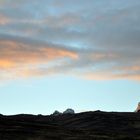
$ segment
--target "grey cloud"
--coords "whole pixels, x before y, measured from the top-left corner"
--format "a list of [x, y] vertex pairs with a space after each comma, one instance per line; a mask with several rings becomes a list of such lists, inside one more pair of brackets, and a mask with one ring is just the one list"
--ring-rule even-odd
[[[1, 13], [7, 18], [10, 19], [8, 23], [0, 26], [1, 33], [0, 36], [0, 40], [9, 40], [21, 43], [27, 44], [30, 49], [34, 50], [39, 47], [47, 44], [48, 49], [49, 48], [66, 50], [74, 53], [78, 55], [78, 59], [68, 59], [57, 61], [57, 63], [53, 63], [50, 67], [39, 67], [36, 69], [34, 69], [35, 73], [44, 75], [48, 73], [74, 73], [78, 75], [84, 75], [89, 74], [94, 79], [95, 75], [99, 76], [102, 75], [106, 75], [111, 78], [122, 78], [135, 79], [140, 76], [140, 70], [139, 72], [140, 63], [139, 59], [140, 47], [140, 0], [134, 0], [132, 3], [132, 0], [97, 0], [79, 0], [75, 1], [73, 0], [69, 1], [63, 0], [46, 1], [44, 0], [18, 1], [13, 0], [13, 2], [6, 0], [2, 5], [0, 9]], [[8, 7], [10, 4], [12, 5], [8, 10]], [[16, 5], [19, 8], [14, 9]]]

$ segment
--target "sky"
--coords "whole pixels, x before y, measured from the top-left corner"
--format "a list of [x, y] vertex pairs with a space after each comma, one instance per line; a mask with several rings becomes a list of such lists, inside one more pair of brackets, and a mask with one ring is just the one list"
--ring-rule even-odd
[[107, 111], [134, 111], [140, 99], [140, 0], [53, 0], [0, 0], [0, 113], [5, 114], [31, 113], [34, 114], [50, 114], [55, 110], [63, 111], [68, 108], [73, 108], [76, 112], [100, 110]]

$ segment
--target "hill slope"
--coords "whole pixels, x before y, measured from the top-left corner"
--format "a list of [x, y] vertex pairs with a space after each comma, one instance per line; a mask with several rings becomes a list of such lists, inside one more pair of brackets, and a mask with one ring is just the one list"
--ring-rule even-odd
[[22, 115], [6, 116], [0, 115], [0, 140], [115, 140], [113, 139], [120, 140], [140, 140], [140, 113], [129, 113], [107, 112], [103, 112], [98, 111], [94, 112], [87, 112], [76, 114], [67, 114], [58, 116], [54, 116], [30, 115], [20, 114]]

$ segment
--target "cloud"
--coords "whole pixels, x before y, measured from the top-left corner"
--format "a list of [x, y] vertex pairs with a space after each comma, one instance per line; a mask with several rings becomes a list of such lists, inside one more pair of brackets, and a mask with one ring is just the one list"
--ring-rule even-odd
[[1, 14], [0, 15], [0, 25], [4, 25], [9, 23], [10, 21], [10, 19], [5, 16]]
[[[39, 69], [40, 66], [49, 67], [49, 65], [48, 63], [52, 62], [54, 63], [60, 59], [61, 61], [66, 59], [67, 61], [73, 59], [78, 59], [78, 57], [77, 53], [72, 50], [69, 50], [66, 48], [59, 47], [58, 45], [49, 44], [45, 43], [40, 44], [32, 43], [32, 41], [26, 40], [26, 38], [22, 39], [22, 41], [17, 39], [18, 40], [15, 40], [11, 38], [11, 40], [7, 39], [0, 39], [0, 71], [6, 74], [6, 73], [11, 72], [11, 76], [16, 76], [17, 73], [20, 76], [24, 75], [29, 71], [33, 69]], [[31, 73], [35, 73], [34, 71]]]
[[74, 1], [56, 0], [52, 1], [40, 0], [31, 1], [23, 0], [19, 1], [15, 0], [12, 1], [6, 0], [1, 2], [0, 11], [0, 32], [1, 30], [0, 39], [0, 69], [1, 73], [0, 77], [17, 77], [17, 75], [22, 75], [22, 77], [46, 76], [50, 74], [61, 74], [74, 75], [88, 79], [97, 80], [124, 79], [139, 80], [140, 74], [140, 37], [139, 39], [140, 33], [140, 1], [136, 0], [133, 2], [130, 0], [106, 0], [102, 1], [90, 0], [80, 0]]

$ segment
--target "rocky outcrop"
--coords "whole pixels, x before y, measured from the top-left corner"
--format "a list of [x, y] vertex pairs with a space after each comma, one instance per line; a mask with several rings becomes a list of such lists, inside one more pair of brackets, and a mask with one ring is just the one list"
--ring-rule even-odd
[[51, 115], [56, 116], [58, 116], [62, 114], [62, 113], [56, 110], [55, 110], [53, 114]]
[[140, 112], [140, 101], [138, 104], [135, 112]]
[[67, 109], [62, 113], [65, 114], [75, 114], [75, 111], [72, 109]]
[[75, 111], [72, 109], [69, 108], [67, 109], [62, 113], [56, 110], [54, 112], [52, 115], [53, 116], [58, 116], [64, 114], [75, 114]]

